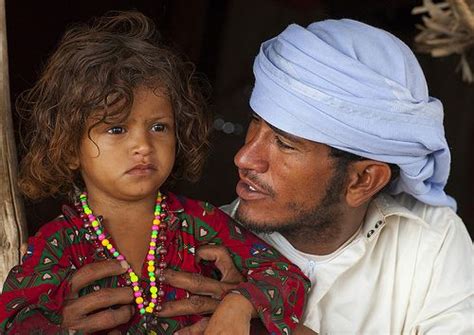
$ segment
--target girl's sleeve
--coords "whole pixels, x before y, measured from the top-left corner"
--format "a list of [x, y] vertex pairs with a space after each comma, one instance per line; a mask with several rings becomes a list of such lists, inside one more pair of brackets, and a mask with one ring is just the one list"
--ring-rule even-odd
[[259, 316], [270, 334], [290, 334], [297, 325], [302, 316], [310, 286], [310, 282], [297, 266], [291, 263], [276, 250], [242, 227], [223, 212], [209, 204], [199, 203], [201, 213], [194, 217], [194, 234], [199, 244], [211, 244], [224, 245], [230, 252], [236, 265], [247, 280], [239, 285], [235, 290], [246, 297], [254, 306]]
[[68, 249], [71, 244], [80, 242], [77, 230], [72, 227], [65, 227], [63, 220], [59, 219], [42, 227], [36, 235], [28, 239], [28, 252], [23, 256], [22, 264], [14, 267], [9, 273], [3, 287], [3, 291], [0, 297], [0, 333], [15, 334], [31, 334], [36, 333], [40, 330], [47, 334], [60, 334], [61, 315], [60, 311], [70, 288], [70, 281], [74, 268]]

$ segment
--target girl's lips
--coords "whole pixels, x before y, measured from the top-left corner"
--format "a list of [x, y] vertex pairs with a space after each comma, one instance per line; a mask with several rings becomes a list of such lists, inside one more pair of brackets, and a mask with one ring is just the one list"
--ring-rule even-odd
[[260, 191], [255, 188], [244, 181], [242, 180], [241, 180], [237, 183], [236, 188], [236, 192], [241, 199], [246, 201], [251, 200], [257, 200], [262, 199], [269, 196], [268, 195], [268, 194], [260, 192]]
[[126, 174], [130, 175], [145, 176], [152, 174], [152, 173], [157, 170], [153, 164], [140, 164], [135, 166], [126, 172]]

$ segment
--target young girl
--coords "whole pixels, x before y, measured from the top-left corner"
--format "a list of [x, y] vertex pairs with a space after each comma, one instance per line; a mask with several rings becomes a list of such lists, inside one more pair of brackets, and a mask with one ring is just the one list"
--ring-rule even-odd
[[[135, 317], [120, 330], [132, 334], [151, 333], [168, 334], [199, 320], [199, 316], [160, 318], [156, 315], [165, 301], [185, 298], [188, 292], [165, 285], [162, 272], [167, 268], [183, 271], [208, 274], [209, 265], [197, 263], [194, 253], [199, 247], [208, 244], [223, 244], [229, 249], [237, 265], [247, 280], [225, 296], [223, 301], [238, 293], [250, 301], [270, 333], [289, 334], [302, 314], [309, 283], [297, 267], [289, 263], [274, 250], [234, 223], [218, 209], [206, 203], [185, 198], [164, 190], [166, 183], [177, 178], [196, 179], [200, 172], [206, 150], [210, 119], [203, 109], [203, 98], [197, 89], [189, 65], [158, 43], [154, 24], [141, 14], [130, 12], [105, 16], [91, 25], [72, 28], [66, 33], [35, 87], [24, 96], [20, 111], [29, 113], [30, 125], [29, 151], [21, 162], [20, 187], [26, 196], [36, 199], [53, 195], [72, 195], [72, 205], [63, 206], [62, 215], [44, 226], [29, 241], [29, 247], [22, 264], [11, 270], [0, 298], [0, 333], [28, 334], [35, 330], [47, 333], [61, 333], [62, 312], [75, 270], [98, 260], [113, 258], [130, 265], [125, 275], [100, 280], [82, 290], [80, 296], [103, 288], [129, 286], [133, 289], [136, 307]], [[221, 329], [237, 329], [243, 306], [232, 305], [228, 315], [222, 320], [211, 319], [210, 325], [219, 325]]]

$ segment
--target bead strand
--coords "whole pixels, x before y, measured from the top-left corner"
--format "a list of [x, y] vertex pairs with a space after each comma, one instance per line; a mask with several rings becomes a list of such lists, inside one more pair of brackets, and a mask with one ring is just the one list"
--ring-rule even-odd
[[[147, 268], [150, 285], [149, 290], [150, 296], [150, 300], [146, 302], [144, 293], [140, 285], [140, 279], [130, 266], [127, 271], [133, 291], [136, 304], [140, 314], [151, 313], [161, 310], [165, 293], [163, 288], [164, 284], [163, 272], [167, 265], [164, 259], [167, 252], [166, 243], [166, 234], [167, 224], [163, 221], [166, 217], [166, 204], [163, 202], [165, 198], [158, 192], [155, 204], [151, 235], [148, 252], [146, 257], [147, 261]], [[88, 205], [87, 198], [87, 192], [82, 192], [79, 197], [80, 205], [77, 209], [82, 209], [81, 217], [83, 220], [85, 228], [92, 230], [103, 249], [108, 251], [110, 255], [120, 261], [126, 260], [124, 256], [117, 250], [107, 238], [105, 228], [94, 214]], [[158, 286], [156, 279], [156, 273], [158, 273]], [[158, 259], [158, 271], [155, 265]], [[159, 259], [157, 256], [158, 251]]]

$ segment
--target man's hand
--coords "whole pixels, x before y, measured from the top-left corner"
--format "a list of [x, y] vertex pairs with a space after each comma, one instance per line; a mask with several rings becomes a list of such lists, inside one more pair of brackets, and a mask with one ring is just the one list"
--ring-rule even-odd
[[[105, 261], [88, 264], [79, 269], [72, 277], [70, 294], [66, 299], [62, 312], [63, 321], [61, 326], [66, 329], [80, 331], [87, 333], [110, 329], [114, 328], [129, 321], [133, 316], [135, 309], [133, 302], [133, 293], [131, 287], [115, 288], [105, 288], [78, 298], [78, 294], [81, 289], [91, 284], [95, 281], [104, 278], [125, 273], [128, 267], [128, 264], [114, 260]], [[111, 309], [112, 306], [121, 306], [115, 309]]]
[[[165, 272], [165, 281], [170, 285], [175, 287], [184, 289], [191, 293], [188, 299], [167, 302], [163, 305], [163, 309], [157, 314], [161, 317], [170, 317], [182, 315], [210, 314], [214, 312], [219, 305], [221, 297], [228, 291], [236, 287], [244, 278], [236, 268], [229, 253], [225, 247], [221, 246], [206, 245], [197, 250], [197, 261], [202, 260], [212, 261], [222, 274], [222, 278], [220, 281], [202, 276], [194, 273], [178, 272], [167, 269]], [[207, 318], [191, 326], [179, 330], [178, 334], [202, 334], [206, 328], [208, 320]]]

